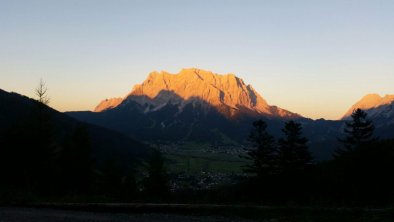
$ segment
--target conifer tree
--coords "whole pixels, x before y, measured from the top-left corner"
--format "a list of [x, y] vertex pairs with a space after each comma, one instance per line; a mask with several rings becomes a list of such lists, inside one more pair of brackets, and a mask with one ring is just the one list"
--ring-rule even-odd
[[382, 148], [382, 144], [377, 143], [377, 139], [373, 137], [374, 130], [374, 126], [371, 120], [368, 120], [367, 113], [360, 109], [355, 109], [352, 114], [350, 120], [345, 123], [344, 134], [345, 134], [344, 138], [337, 139], [343, 144], [342, 148], [336, 150], [334, 154], [337, 170], [336, 175], [336, 179], [339, 183], [337, 189], [344, 197], [353, 199], [359, 197], [363, 198], [368, 196], [372, 196], [376, 191], [374, 188], [376, 183], [382, 179], [377, 175], [385, 175], [386, 170], [391, 168], [390, 167], [389, 161], [385, 162], [392, 152], [393, 151], [387, 152]]
[[311, 164], [312, 160], [312, 155], [308, 149], [307, 142], [309, 141], [304, 137], [302, 135], [302, 127], [300, 123], [297, 123], [291, 120], [287, 122], [286, 121], [285, 126], [282, 130], [284, 134], [284, 138], [279, 139], [278, 144], [278, 157], [279, 161], [278, 161], [281, 171], [286, 173], [300, 170], [304, 169]]
[[162, 154], [159, 149], [155, 149], [148, 164], [147, 171], [148, 169], [148, 175], [146, 179], [145, 180], [145, 190], [150, 197], [153, 198], [157, 198], [162, 199], [167, 197], [169, 193], [169, 180], [168, 175], [166, 169], [164, 165], [164, 160]]
[[244, 172], [256, 174], [258, 177], [262, 177], [265, 175], [273, 174], [275, 169], [276, 159], [276, 152], [275, 148], [274, 139], [267, 131], [267, 125], [262, 119], [257, 121], [253, 122], [253, 128], [250, 133], [249, 138], [250, 143], [251, 141], [252, 148], [246, 149], [246, 156], [240, 156], [254, 162], [244, 168]]
[[342, 139], [338, 140], [343, 144], [343, 148], [336, 150], [335, 156], [338, 157], [348, 153], [350, 153], [361, 147], [369, 144], [377, 140], [373, 138], [374, 128], [372, 121], [367, 118], [367, 113], [360, 109], [355, 109], [351, 116], [351, 120], [346, 122], [345, 124], [344, 132], [346, 136]]

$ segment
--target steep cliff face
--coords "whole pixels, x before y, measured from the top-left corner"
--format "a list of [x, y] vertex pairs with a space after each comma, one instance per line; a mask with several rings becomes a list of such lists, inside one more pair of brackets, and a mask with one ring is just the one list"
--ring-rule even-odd
[[232, 117], [243, 114], [250, 115], [259, 115], [290, 118], [299, 116], [286, 110], [274, 106], [270, 106], [262, 96], [253, 89], [251, 85], [246, 85], [243, 80], [237, 77], [233, 74], [220, 75], [208, 71], [193, 68], [181, 70], [178, 74], [173, 74], [165, 72], [154, 72], [150, 73], [147, 79], [141, 84], [136, 85], [128, 96], [120, 102], [118, 99], [114, 101], [110, 100], [102, 102], [95, 111], [101, 111], [113, 108], [122, 103], [126, 105], [128, 101], [133, 101], [145, 107], [145, 112], [155, 111], [169, 104], [177, 106], [180, 112], [187, 104], [199, 105], [203, 104], [207, 108], [212, 107], [227, 117]]
[[349, 118], [353, 111], [354, 110], [359, 108], [366, 111], [371, 118], [375, 118], [383, 115], [383, 116], [387, 117], [391, 115], [394, 119], [394, 114], [391, 108], [394, 101], [394, 95], [386, 95], [383, 97], [377, 94], [369, 94], [365, 96], [351, 107], [345, 114], [342, 119], [346, 119]]

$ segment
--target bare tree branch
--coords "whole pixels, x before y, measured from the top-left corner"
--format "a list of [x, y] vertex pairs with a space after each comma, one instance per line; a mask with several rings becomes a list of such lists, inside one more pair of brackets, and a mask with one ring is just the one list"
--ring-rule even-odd
[[39, 84], [35, 90], [35, 94], [37, 97], [37, 101], [41, 103], [41, 104], [48, 105], [50, 101], [50, 99], [47, 94], [48, 89], [47, 88], [45, 83], [41, 78]]

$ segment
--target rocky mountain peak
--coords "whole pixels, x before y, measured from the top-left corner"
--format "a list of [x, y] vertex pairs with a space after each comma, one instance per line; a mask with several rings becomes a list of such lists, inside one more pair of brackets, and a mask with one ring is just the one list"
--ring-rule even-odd
[[352, 114], [353, 110], [358, 109], [368, 110], [380, 107], [381, 106], [387, 105], [392, 103], [393, 101], [394, 103], [394, 95], [386, 95], [383, 97], [378, 94], [374, 93], [375, 94], [368, 94], [363, 97], [348, 110], [345, 114], [342, 119], [346, 119], [347, 118]]
[[141, 84], [136, 84], [125, 100], [131, 100], [136, 102], [143, 106], [148, 107], [146, 111], [156, 110], [170, 103], [178, 106], [180, 110], [186, 105], [191, 103], [193, 104], [197, 103], [216, 108], [220, 112], [231, 117], [239, 114], [246, 113], [256, 115], [261, 115], [283, 117], [297, 117], [298, 115], [276, 107], [269, 105], [262, 96], [253, 89], [251, 85], [246, 85], [243, 80], [232, 74], [217, 74], [210, 71], [194, 68], [182, 69], [178, 74], [173, 74], [163, 71], [159, 72], [155, 71], [150, 73], [145, 81]]

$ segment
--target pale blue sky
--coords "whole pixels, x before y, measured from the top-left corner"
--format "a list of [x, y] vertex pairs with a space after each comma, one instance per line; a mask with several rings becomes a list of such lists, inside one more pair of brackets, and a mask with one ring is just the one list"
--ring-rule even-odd
[[394, 0], [350, 1], [343, 0], [317, 1], [274, 0], [270, 1], [225, 0], [195, 1], [189, 0], [169, 1], [62, 0], [0, 0], [0, 88], [33, 96], [33, 90], [41, 77], [47, 82], [52, 100], [51, 106], [62, 111], [92, 109], [101, 99], [126, 95], [134, 85], [143, 81], [152, 70], [176, 72], [183, 68], [195, 67], [219, 73], [234, 73], [249, 83], [266, 98], [269, 103], [309, 117], [335, 119], [342, 115], [351, 105], [366, 93], [394, 94]]

